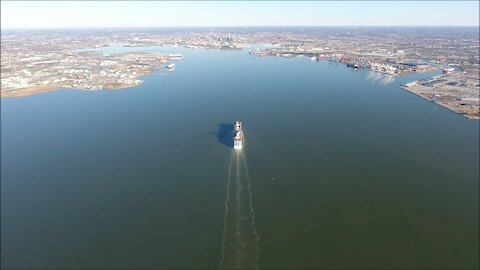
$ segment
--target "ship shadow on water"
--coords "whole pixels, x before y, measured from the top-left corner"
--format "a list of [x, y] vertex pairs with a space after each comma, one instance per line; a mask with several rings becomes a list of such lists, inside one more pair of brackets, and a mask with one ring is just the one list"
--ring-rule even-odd
[[224, 145], [230, 148], [233, 148], [233, 135], [234, 127], [233, 123], [220, 123], [218, 126], [218, 132], [212, 132], [217, 135], [217, 140]]

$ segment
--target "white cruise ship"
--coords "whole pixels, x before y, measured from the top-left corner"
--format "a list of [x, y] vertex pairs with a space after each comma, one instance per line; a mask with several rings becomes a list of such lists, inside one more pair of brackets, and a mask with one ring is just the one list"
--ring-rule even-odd
[[237, 120], [234, 124], [234, 130], [235, 134], [233, 139], [234, 143], [234, 149], [239, 150], [243, 148], [243, 135], [242, 126], [242, 122], [238, 121]]

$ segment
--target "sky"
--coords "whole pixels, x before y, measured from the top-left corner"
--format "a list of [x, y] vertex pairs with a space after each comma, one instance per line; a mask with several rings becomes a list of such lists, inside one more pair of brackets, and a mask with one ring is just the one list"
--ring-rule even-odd
[[479, 26], [479, 1], [339, 1], [335, 2], [323, 1], [261, 1], [194, 1], [188, 2], [168, 1], [59, 1], [9, 1], [1, 0], [1, 29], [57, 28], [84, 28], [151, 27], [234, 26]]

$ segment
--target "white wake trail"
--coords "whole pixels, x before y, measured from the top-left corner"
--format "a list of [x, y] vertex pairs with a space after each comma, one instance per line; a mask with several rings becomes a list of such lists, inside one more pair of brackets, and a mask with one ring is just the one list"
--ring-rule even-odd
[[230, 160], [228, 170], [227, 186], [225, 202], [224, 204], [225, 206], [225, 210], [223, 222], [222, 244], [221, 248], [220, 263], [220, 269], [221, 269], [223, 265], [224, 257], [226, 246], [226, 240], [227, 224], [227, 220], [229, 209], [230, 188], [231, 181], [232, 167], [234, 155], [232, 151], [230, 158]]
[[260, 236], [257, 232], [255, 222], [255, 212], [253, 206], [253, 199], [248, 166], [244, 147], [242, 151], [233, 150], [231, 154], [228, 171], [227, 188], [225, 203], [225, 211], [223, 223], [223, 227], [222, 242], [220, 260], [220, 269], [225, 268], [248, 269], [258, 269], [260, 248], [259, 243]]
[[249, 197], [249, 204], [251, 216], [251, 222], [252, 232], [255, 238], [255, 247], [256, 251], [255, 258], [255, 269], [258, 269], [259, 255], [260, 251], [259, 242], [260, 238], [256, 230], [255, 221], [255, 212], [253, 206], [253, 197], [251, 191], [251, 187], [250, 183], [249, 172], [245, 153], [242, 154], [242, 159], [244, 166], [245, 174], [247, 182], [247, 185]]
[[236, 233], [235, 231], [236, 242], [240, 248], [237, 250], [236, 263], [236, 269], [240, 268], [240, 264], [241, 260], [245, 257], [245, 253], [243, 252], [243, 248], [245, 245], [242, 240], [241, 227], [241, 222], [243, 218], [241, 215], [241, 210], [242, 206], [241, 201], [241, 192], [243, 188], [241, 181], [240, 172], [240, 160], [239, 155], [240, 155], [239, 151], [235, 151], [236, 165], [236, 200], [237, 204], [235, 221], [236, 223]]

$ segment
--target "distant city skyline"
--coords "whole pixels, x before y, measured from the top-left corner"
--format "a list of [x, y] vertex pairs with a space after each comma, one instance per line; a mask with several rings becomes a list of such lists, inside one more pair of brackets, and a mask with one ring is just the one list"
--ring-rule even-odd
[[264, 1], [266, 2], [230, 1], [163, 2], [147, 1], [140, 2], [116, 1], [105, 1], [101, 2], [91, 1], [1, 1], [1, 29], [57, 28], [109, 28], [132, 27], [190, 27], [279, 26], [479, 26], [479, 1], [350, 1], [330, 2], [324, 1], [314, 2]]

